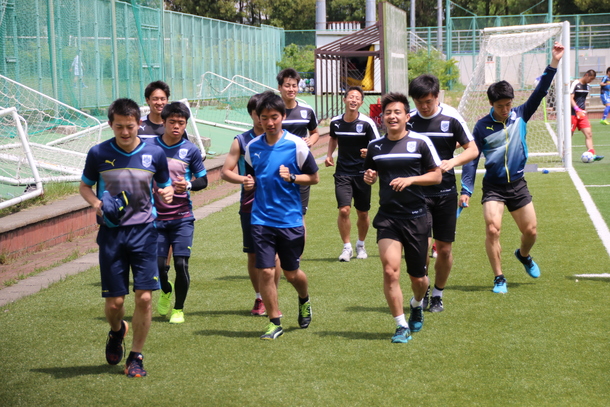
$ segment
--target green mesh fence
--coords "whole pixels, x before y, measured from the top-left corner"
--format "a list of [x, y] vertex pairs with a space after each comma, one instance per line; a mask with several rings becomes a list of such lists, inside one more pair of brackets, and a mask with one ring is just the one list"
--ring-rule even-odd
[[162, 0], [138, 0], [124, 1], [98, 0], [0, 0], [0, 73], [29, 87], [72, 106], [101, 115], [112, 100], [121, 97], [129, 97], [144, 104], [144, 88], [151, 81], [159, 79], [166, 80], [172, 89], [171, 99], [195, 99], [203, 73], [210, 71], [228, 78], [241, 75], [262, 83], [273, 84], [284, 43], [283, 30], [269, 26], [253, 27], [162, 10]]

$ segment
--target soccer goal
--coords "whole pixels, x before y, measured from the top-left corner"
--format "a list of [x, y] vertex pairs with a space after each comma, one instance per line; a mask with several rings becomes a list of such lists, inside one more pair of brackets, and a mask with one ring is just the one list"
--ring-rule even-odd
[[[239, 132], [244, 132], [252, 127], [252, 120], [247, 111], [247, 104], [252, 95], [271, 90], [278, 93], [277, 89], [237, 74], [231, 78], [227, 78], [212, 72], [205, 72], [202, 76], [198, 88], [197, 100], [193, 103], [197, 123]], [[301, 99], [297, 98], [300, 103], [307, 103]]]
[[487, 28], [482, 31], [479, 56], [470, 82], [467, 86], [458, 109], [472, 129], [477, 120], [489, 113], [490, 107], [486, 92], [490, 84], [504, 79], [512, 85], [515, 91], [514, 107], [524, 103], [531, 94], [544, 70], [551, 60], [551, 51], [555, 40], [566, 47], [556, 75], [547, 95], [534, 115], [528, 123], [527, 141], [529, 156], [528, 162], [541, 168], [561, 170], [571, 168], [571, 146], [569, 90], [570, 78], [570, 51], [569, 22], [544, 24]]
[[[8, 201], [13, 202], [23, 199], [23, 195], [42, 188], [41, 183], [68, 181], [79, 181], [84, 167], [87, 151], [101, 140], [102, 127], [98, 119], [8, 78], [0, 75], [0, 109], [5, 113], [0, 119], [0, 202]], [[14, 114], [9, 111], [14, 108]]]

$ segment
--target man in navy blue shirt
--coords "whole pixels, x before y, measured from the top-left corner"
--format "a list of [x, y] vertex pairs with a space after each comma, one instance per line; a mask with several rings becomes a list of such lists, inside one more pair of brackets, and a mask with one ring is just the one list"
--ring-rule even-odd
[[[523, 264], [528, 275], [534, 278], [540, 277], [540, 269], [529, 254], [536, 240], [537, 234], [537, 218], [524, 175], [524, 168], [528, 157], [526, 139], [527, 123], [537, 109], [549, 89], [564, 51], [564, 47], [556, 41], [552, 50], [552, 61], [543, 73], [537, 86], [526, 102], [518, 107], [513, 108], [512, 104], [514, 97], [513, 87], [507, 82], [502, 80], [489, 86], [487, 93], [491, 108], [490, 113], [476, 123], [473, 133], [479, 151], [484, 153], [486, 173], [483, 180], [483, 212], [486, 225], [486, 251], [495, 277], [493, 293], [507, 293], [507, 286], [501, 265], [501, 256], [500, 235], [503, 213], [506, 205], [521, 232], [521, 245], [514, 253], [518, 260]], [[480, 153], [478, 158], [463, 166], [460, 206], [467, 206], [473, 191], [478, 162], [480, 157]]]

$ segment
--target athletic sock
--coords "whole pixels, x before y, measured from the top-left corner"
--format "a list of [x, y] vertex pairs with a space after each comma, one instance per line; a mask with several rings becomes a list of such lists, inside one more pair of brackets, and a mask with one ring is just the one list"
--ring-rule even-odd
[[281, 320], [278, 316], [278, 318], [270, 318], [270, 323], [271, 321], [274, 325], [279, 326], [281, 325]]
[[608, 116], [610, 113], [610, 106], [606, 106], [604, 110], [602, 119], [605, 120]]
[[364, 247], [365, 242], [360, 240], [357, 240], [356, 246], [359, 247]]
[[407, 322], [404, 314], [403, 314], [393, 318], [395, 321], [397, 326], [408, 327], [408, 323]]
[[262, 301], [262, 297], [260, 293], [258, 291], [255, 295], [256, 300], [257, 299], [261, 299]]
[[309, 296], [307, 296], [304, 298], [299, 297], [299, 303], [300, 305], [304, 304], [309, 301]]
[[410, 302], [411, 307], [415, 308], [417, 307], [421, 307], [423, 302], [423, 298], [422, 301], [416, 301], [413, 296]]
[[595, 151], [592, 147], [592, 149], [589, 149], [588, 152], [593, 153], [591, 154], [595, 155]]
[[434, 297], [441, 297], [442, 299], [444, 287], [443, 289], [438, 288], [435, 284], [433, 290], [432, 295]]
[[141, 353], [137, 352], [130, 351], [129, 355], [127, 359], [127, 360], [131, 360], [135, 359], [138, 355], [141, 355]]
[[351, 251], [352, 247], [351, 242], [347, 243], [344, 243], [344, 249], [350, 249]]
[[124, 335], [125, 325], [121, 320], [121, 329], [120, 327], [119, 331], [114, 331], [112, 330], [113, 333], [118, 334], [119, 337], [123, 337]]

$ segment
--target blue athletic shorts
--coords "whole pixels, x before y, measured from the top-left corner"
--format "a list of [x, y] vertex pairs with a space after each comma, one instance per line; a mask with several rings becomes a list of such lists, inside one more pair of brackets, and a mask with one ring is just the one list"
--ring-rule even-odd
[[600, 96], [602, 104], [605, 105], [609, 104], [610, 102], [610, 92], [602, 92]]
[[457, 198], [457, 194], [450, 194], [452, 195], [434, 196], [425, 198], [428, 218], [428, 220], [431, 225], [432, 237], [436, 240], [444, 242], [454, 242], [456, 230], [456, 216], [458, 200]]
[[251, 223], [251, 212], [240, 212], [240, 217], [242, 229], [243, 241], [243, 253], [255, 253], [254, 247], [254, 243], [252, 238]]
[[172, 247], [174, 256], [190, 257], [193, 242], [194, 228], [194, 218], [187, 218], [183, 219], [160, 221], [155, 221], [158, 233], [157, 246], [157, 257], [167, 257], [170, 245]]
[[99, 230], [97, 238], [99, 249], [99, 257], [102, 291], [102, 297], [120, 297], [129, 294], [129, 272], [131, 267], [133, 275], [133, 290], [156, 290], [160, 288], [158, 275], [157, 260], [157, 231], [153, 223], [109, 228], [102, 225]]
[[292, 228], [277, 228], [258, 225], [251, 225], [252, 235], [254, 243], [256, 258], [255, 268], [275, 268], [275, 256], [278, 255], [282, 269], [288, 271], [294, 271], [300, 268], [300, 258], [304, 250], [305, 236], [305, 230], [303, 226]]
[[426, 276], [426, 265], [428, 248], [429, 224], [427, 216], [422, 216], [415, 218], [408, 219], [390, 218], [378, 213], [373, 220], [373, 227], [377, 229], [377, 243], [382, 239], [390, 239], [400, 242], [403, 246], [408, 275], [419, 278]]

